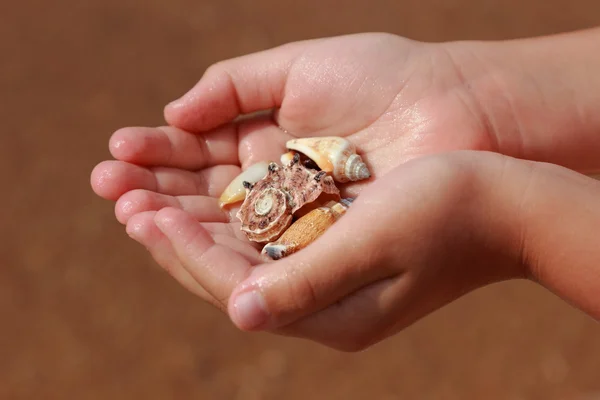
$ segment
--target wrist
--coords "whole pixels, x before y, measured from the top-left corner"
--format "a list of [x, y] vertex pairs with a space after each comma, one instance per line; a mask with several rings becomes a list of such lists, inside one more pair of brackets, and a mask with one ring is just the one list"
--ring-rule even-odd
[[[475, 270], [470, 272], [474, 276], [482, 275], [478, 278], [480, 285], [506, 280], [529, 277], [529, 267], [522, 258], [521, 239], [523, 225], [520, 216], [519, 203], [515, 200], [513, 186], [519, 183], [514, 178], [516, 168], [524, 168], [516, 159], [492, 152], [470, 151], [459, 151], [454, 154], [455, 163], [462, 164], [463, 175], [468, 176], [466, 187], [462, 191], [469, 194], [469, 201], [457, 208], [454, 219], [456, 226], [463, 226], [466, 236], [462, 238], [464, 253], [474, 252], [475, 256], [471, 263]], [[522, 170], [519, 180], [523, 178]]]
[[[514, 159], [492, 152], [463, 150], [423, 157], [413, 163], [421, 166], [422, 171], [413, 176], [419, 176], [419, 188], [412, 190], [409, 182], [401, 182], [404, 191], [419, 193], [429, 201], [427, 208], [421, 207], [414, 210], [405, 205], [401, 205], [402, 215], [410, 213], [417, 222], [391, 224], [395, 226], [415, 226], [411, 237], [418, 238], [428, 238], [428, 249], [420, 263], [427, 265], [441, 264], [448, 275], [441, 279], [446, 283], [454, 281], [460, 292], [465, 292], [488, 284], [527, 276], [527, 266], [522, 263], [519, 239], [522, 225], [520, 221], [513, 190], [514, 180], [506, 179], [505, 174], [514, 175]], [[419, 248], [417, 244], [404, 242], [401, 250]], [[399, 265], [407, 265], [406, 261], [402, 259]], [[410, 262], [415, 263], [414, 257]]]
[[521, 278], [526, 278], [543, 286], [562, 298], [596, 318], [600, 318], [600, 277], [598, 270], [600, 259], [597, 243], [596, 227], [600, 224], [600, 210], [597, 205], [597, 200], [600, 195], [600, 185], [588, 178], [557, 165], [524, 161], [494, 153], [469, 151], [463, 153], [458, 160], [463, 164], [467, 163], [471, 182], [470, 201], [464, 211], [453, 220], [456, 225], [465, 220], [471, 228], [472, 242], [462, 240], [465, 254], [471, 247], [482, 249], [480, 257], [474, 265], [473, 276], [480, 270], [489, 270], [493, 281]]
[[536, 38], [497, 42], [462, 42], [448, 43], [448, 49], [458, 61], [457, 65], [464, 77], [466, 87], [473, 97], [488, 132], [496, 146], [493, 150], [514, 157], [554, 163], [583, 172], [600, 171], [600, 158], [594, 156], [600, 153], [600, 115], [597, 111], [600, 107], [600, 76], [595, 71], [600, 70], [600, 29], [579, 32]]

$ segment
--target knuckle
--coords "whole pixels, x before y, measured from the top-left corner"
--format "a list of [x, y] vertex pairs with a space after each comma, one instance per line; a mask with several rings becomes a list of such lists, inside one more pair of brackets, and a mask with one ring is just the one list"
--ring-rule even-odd
[[138, 203], [142, 204], [146, 204], [151, 202], [153, 198], [152, 195], [153, 194], [150, 190], [143, 189], [137, 188], [139, 189], [134, 189], [129, 192], [131, 196], [132, 200], [136, 201]]
[[209, 303], [213, 305], [217, 310], [225, 314], [227, 314], [228, 305], [229, 301], [229, 297], [225, 297], [221, 296], [222, 297], [210, 297], [209, 299]]
[[230, 81], [230, 83], [233, 83], [233, 75], [231, 62], [227, 60], [222, 60], [214, 63], [207, 68], [204, 75], [212, 78], [223, 79]]
[[212, 75], [221, 73], [225, 68], [225, 62], [221, 60], [209, 65], [205, 71], [205, 76], [210, 76]]
[[537, 247], [532, 242], [532, 237], [529, 232], [530, 228], [530, 221], [528, 216], [531, 214], [531, 208], [535, 206], [535, 201], [532, 201], [537, 190], [536, 189], [541, 171], [538, 164], [527, 164], [523, 175], [523, 188], [517, 195], [514, 212], [516, 224], [517, 249], [516, 250], [518, 264], [522, 270], [522, 274], [531, 279], [542, 279], [542, 270], [539, 257], [533, 250]]
[[315, 290], [314, 285], [305, 273], [305, 269], [303, 265], [294, 264], [290, 264], [285, 267], [285, 272], [284, 274], [287, 287], [290, 298], [290, 307], [296, 310], [309, 310], [314, 308], [318, 301]]
[[142, 189], [135, 189], [128, 193], [128, 197], [123, 204], [124, 209], [123, 211], [129, 214], [136, 213], [152, 209], [152, 207], [154, 200], [152, 193], [150, 191]]
[[134, 189], [120, 197], [115, 204], [115, 212], [120, 222], [125, 224], [132, 217], [139, 213], [148, 209], [150, 202], [150, 197], [143, 189]]

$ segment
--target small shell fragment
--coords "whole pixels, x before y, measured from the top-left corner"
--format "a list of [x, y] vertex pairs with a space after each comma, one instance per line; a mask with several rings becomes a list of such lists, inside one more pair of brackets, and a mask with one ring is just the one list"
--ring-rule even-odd
[[314, 241], [319, 237], [344, 214], [350, 205], [353, 199], [343, 199], [339, 202], [330, 202], [324, 206], [313, 210], [293, 223], [281, 236], [277, 241], [266, 244], [263, 248], [261, 253], [274, 260], [277, 260], [290, 255], [304, 248]]
[[296, 153], [292, 151], [291, 151], [281, 155], [280, 160], [282, 166], [286, 166], [291, 164], [294, 158], [294, 156]]
[[267, 175], [269, 162], [260, 162], [255, 164], [254, 164], [241, 173], [231, 181], [220, 197], [219, 202], [219, 206], [222, 208], [229, 204], [243, 201], [246, 195], [246, 189], [243, 182], [247, 182], [251, 184], [255, 183]]
[[349, 140], [339, 137], [315, 137], [311, 138], [301, 138], [289, 140], [286, 144], [288, 150], [296, 151], [305, 155], [314, 161], [321, 170], [331, 173], [336, 181], [343, 183], [351, 181], [357, 181], [370, 178], [371, 174], [368, 168], [360, 156], [356, 152], [356, 148]]

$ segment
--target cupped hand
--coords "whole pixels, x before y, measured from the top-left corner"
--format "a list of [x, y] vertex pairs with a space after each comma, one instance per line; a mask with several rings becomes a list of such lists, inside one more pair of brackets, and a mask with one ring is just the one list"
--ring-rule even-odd
[[[493, 187], [488, 180], [503, 184], [503, 160], [493, 152], [490, 160], [484, 162], [478, 155], [427, 156], [405, 163], [366, 187], [344, 215], [317, 240], [301, 251], [275, 262], [261, 263], [239, 249], [235, 251], [189, 214], [170, 206], [150, 215], [138, 214], [132, 218], [132, 225], [144, 220], [156, 222], [156, 237], [164, 251], [189, 274], [191, 285], [200, 285], [207, 300], [221, 308], [241, 330], [258, 330], [307, 339], [344, 351], [362, 350], [397, 332], [427, 314], [475, 288], [500, 280], [525, 276], [525, 270], [520, 263], [517, 240], [520, 224], [511, 224], [504, 212], [494, 215], [494, 207], [488, 192]], [[489, 226], [503, 226], [503, 229], [489, 231]]]
[[[155, 128], [125, 128], [115, 132], [110, 141], [110, 151], [117, 161], [102, 162], [92, 173], [92, 186], [100, 196], [114, 200], [132, 189], [144, 189], [169, 196], [188, 195], [216, 196], [240, 169], [259, 161], [278, 160], [285, 148], [285, 142], [293, 137], [322, 136], [345, 136], [357, 146], [376, 179], [403, 162], [417, 156], [455, 149], [495, 150], [496, 141], [452, 54], [446, 46], [415, 42], [390, 34], [361, 34], [293, 43], [265, 51], [218, 63], [210, 67], [197, 85], [181, 98], [165, 107], [165, 118], [170, 126]], [[347, 187], [356, 194], [368, 181]], [[275, 110], [255, 118], [239, 118], [239, 116]]]
[[251, 255], [219, 239], [219, 235], [180, 209], [167, 207], [151, 215], [139, 214], [131, 219], [156, 227], [153, 251], [159, 251], [188, 274], [190, 287], [201, 288], [205, 299], [221, 308], [241, 330], [264, 331], [311, 340], [344, 351], [360, 351], [398, 332], [428, 314], [477, 288], [502, 280], [525, 278], [538, 282], [596, 318], [600, 318], [600, 282], [596, 269], [600, 258], [594, 233], [600, 221], [600, 209], [596, 200], [600, 194], [600, 184], [592, 179], [556, 165], [524, 161], [490, 152], [460, 151], [418, 158], [399, 166], [364, 189], [345, 214], [317, 240], [301, 251], [275, 262], [253, 264]]

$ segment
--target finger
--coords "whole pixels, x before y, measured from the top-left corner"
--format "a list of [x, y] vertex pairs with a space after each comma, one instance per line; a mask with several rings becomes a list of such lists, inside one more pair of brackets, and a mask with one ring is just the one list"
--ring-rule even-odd
[[[243, 242], [247, 242], [248, 240], [246, 235], [241, 229], [241, 222], [236, 218], [232, 220], [236, 222], [224, 223], [216, 223], [206, 222], [202, 223], [203, 227], [212, 234], [227, 235], [238, 239]], [[234, 214], [237, 212], [236, 209], [232, 209], [231, 213]], [[255, 248], [260, 248], [257, 244]]]
[[[228, 311], [233, 322], [242, 330], [271, 329], [289, 324], [327, 307], [353, 292], [377, 281], [401, 274], [431, 248], [431, 233], [428, 229], [447, 216], [448, 203], [454, 204], [453, 194], [460, 198], [457, 190], [451, 191], [451, 185], [463, 172], [461, 168], [448, 169], [446, 163], [415, 163], [403, 167], [406, 171], [403, 175], [389, 174], [380, 178], [365, 189], [349, 208], [346, 214], [325, 231], [323, 235], [302, 250], [274, 263], [258, 266], [246, 280], [235, 289], [230, 300]], [[253, 307], [266, 306], [261, 312], [255, 311]], [[441, 194], [431, 199], [430, 193]], [[412, 169], [423, 173], [410, 173]], [[424, 201], [430, 201], [425, 208]], [[433, 221], [428, 224], [422, 221]]]
[[201, 284], [194, 279], [181, 264], [170, 242], [158, 228], [154, 222], [155, 212], [150, 211], [138, 214], [129, 219], [126, 228], [128, 235], [146, 248], [156, 262], [180, 284], [192, 293], [198, 296], [204, 300], [222, 309], [222, 305], [218, 302], [203, 288]]
[[156, 128], [138, 127], [132, 127], [120, 129], [113, 134], [109, 142], [109, 148], [113, 156], [118, 160], [145, 166], [159, 166], [197, 170], [216, 165], [239, 165], [238, 154], [238, 142], [236, 127], [231, 124], [203, 134], [193, 134], [174, 127], [160, 127]]
[[223, 211], [219, 206], [217, 198], [205, 196], [172, 196], [141, 189], [136, 189], [126, 193], [118, 199], [115, 205], [115, 213], [117, 220], [123, 224], [127, 224], [128, 220], [136, 214], [148, 211], [157, 211], [166, 207], [172, 207], [180, 209], [188, 213], [200, 222], [229, 222], [230, 218], [229, 211]]
[[246, 277], [252, 267], [250, 262], [240, 254], [228, 247], [216, 242], [208, 231], [190, 215], [180, 210], [172, 208], [164, 208], [155, 214], [155, 221], [158, 227], [169, 240], [182, 264], [191, 276], [197, 281], [216, 299], [225, 307], [233, 287]]
[[[349, 294], [371, 283], [398, 273], [387, 267], [383, 247], [378, 247], [373, 238], [381, 235], [371, 227], [386, 226], [377, 223], [375, 215], [376, 211], [368, 208], [377, 208], [361, 202], [358, 198], [343, 217], [332, 226], [317, 240], [301, 251], [276, 262], [259, 266], [252, 272], [251, 276], [235, 289], [230, 300], [229, 313], [234, 323], [243, 330], [271, 329], [285, 325], [325, 308]], [[362, 219], [367, 214], [374, 222], [372, 226], [363, 223]], [[361, 235], [356, 235], [357, 227], [360, 227]], [[367, 268], [371, 265], [378, 265], [378, 268]]]
[[147, 168], [121, 161], [111, 161], [103, 161], [95, 167], [91, 175], [91, 185], [95, 192], [103, 198], [115, 201], [126, 192], [136, 189], [143, 189], [173, 196], [190, 195], [219, 196], [225, 188], [240, 171], [239, 167], [228, 165], [212, 167], [198, 172], [193, 172], [179, 169], [159, 167], [153, 168]]
[[128, 225], [128, 221], [136, 215], [160, 210], [167, 207], [176, 208], [186, 212], [203, 224], [204, 228], [211, 234], [216, 243], [226, 245], [244, 256], [253, 263], [258, 263], [262, 261], [258, 255], [257, 248], [247, 241], [243, 233], [239, 228], [239, 224], [228, 224], [230, 216], [219, 208], [217, 199], [203, 196], [180, 196], [174, 197], [141, 190], [135, 190], [125, 194], [117, 201], [116, 208], [117, 219], [122, 223]]
[[[251, 243], [246, 240], [241, 240], [234, 236], [232, 236], [230, 232], [218, 233], [211, 232], [211, 236], [216, 244], [221, 245], [230, 249], [244, 257], [252, 265], [256, 265], [265, 261], [260, 255], [259, 250]], [[202, 225], [206, 230], [210, 232], [204, 223]], [[222, 225], [229, 225], [227, 224], [219, 224]]]
[[165, 107], [165, 119], [169, 124], [191, 132], [199, 132], [208, 130], [230, 121], [242, 114], [279, 107], [283, 99], [287, 77], [295, 58], [299, 56], [309, 43], [305, 41], [286, 45], [260, 52], [220, 62], [210, 67], [201, 79], [192, 89], [179, 99], [171, 103]]
[[[475, 173], [476, 183], [469, 196], [477, 196], [477, 205], [469, 213], [476, 227], [484, 227], [485, 234], [472, 244], [483, 243], [486, 248], [501, 249], [502, 258], [508, 256], [513, 260], [508, 270], [519, 268], [523, 262], [535, 279], [571, 303], [596, 318], [600, 315], [600, 302], [597, 295], [600, 287], [597, 270], [600, 258], [595, 231], [600, 222], [600, 210], [597, 199], [600, 194], [600, 185], [596, 181], [570, 170], [551, 164], [529, 162], [489, 153], [461, 152], [451, 157]], [[452, 276], [459, 275], [458, 270], [445, 278], [442, 271], [433, 267], [435, 278], [430, 280], [431, 272], [423, 274], [414, 266], [409, 272], [365, 287], [318, 312], [275, 330], [287, 335], [309, 338], [342, 350], [360, 350], [389, 336], [479, 286], [478, 280], [461, 284], [452, 283]], [[483, 282], [492, 282], [512, 276], [519, 277], [521, 272], [499, 271], [491, 273]], [[451, 250], [441, 257], [449, 262], [453, 257]], [[495, 262], [488, 256], [484, 267], [489, 268]], [[426, 264], [430, 272], [434, 265]], [[425, 278], [427, 283], [416, 281]], [[403, 247], [410, 243], [402, 241]]]

